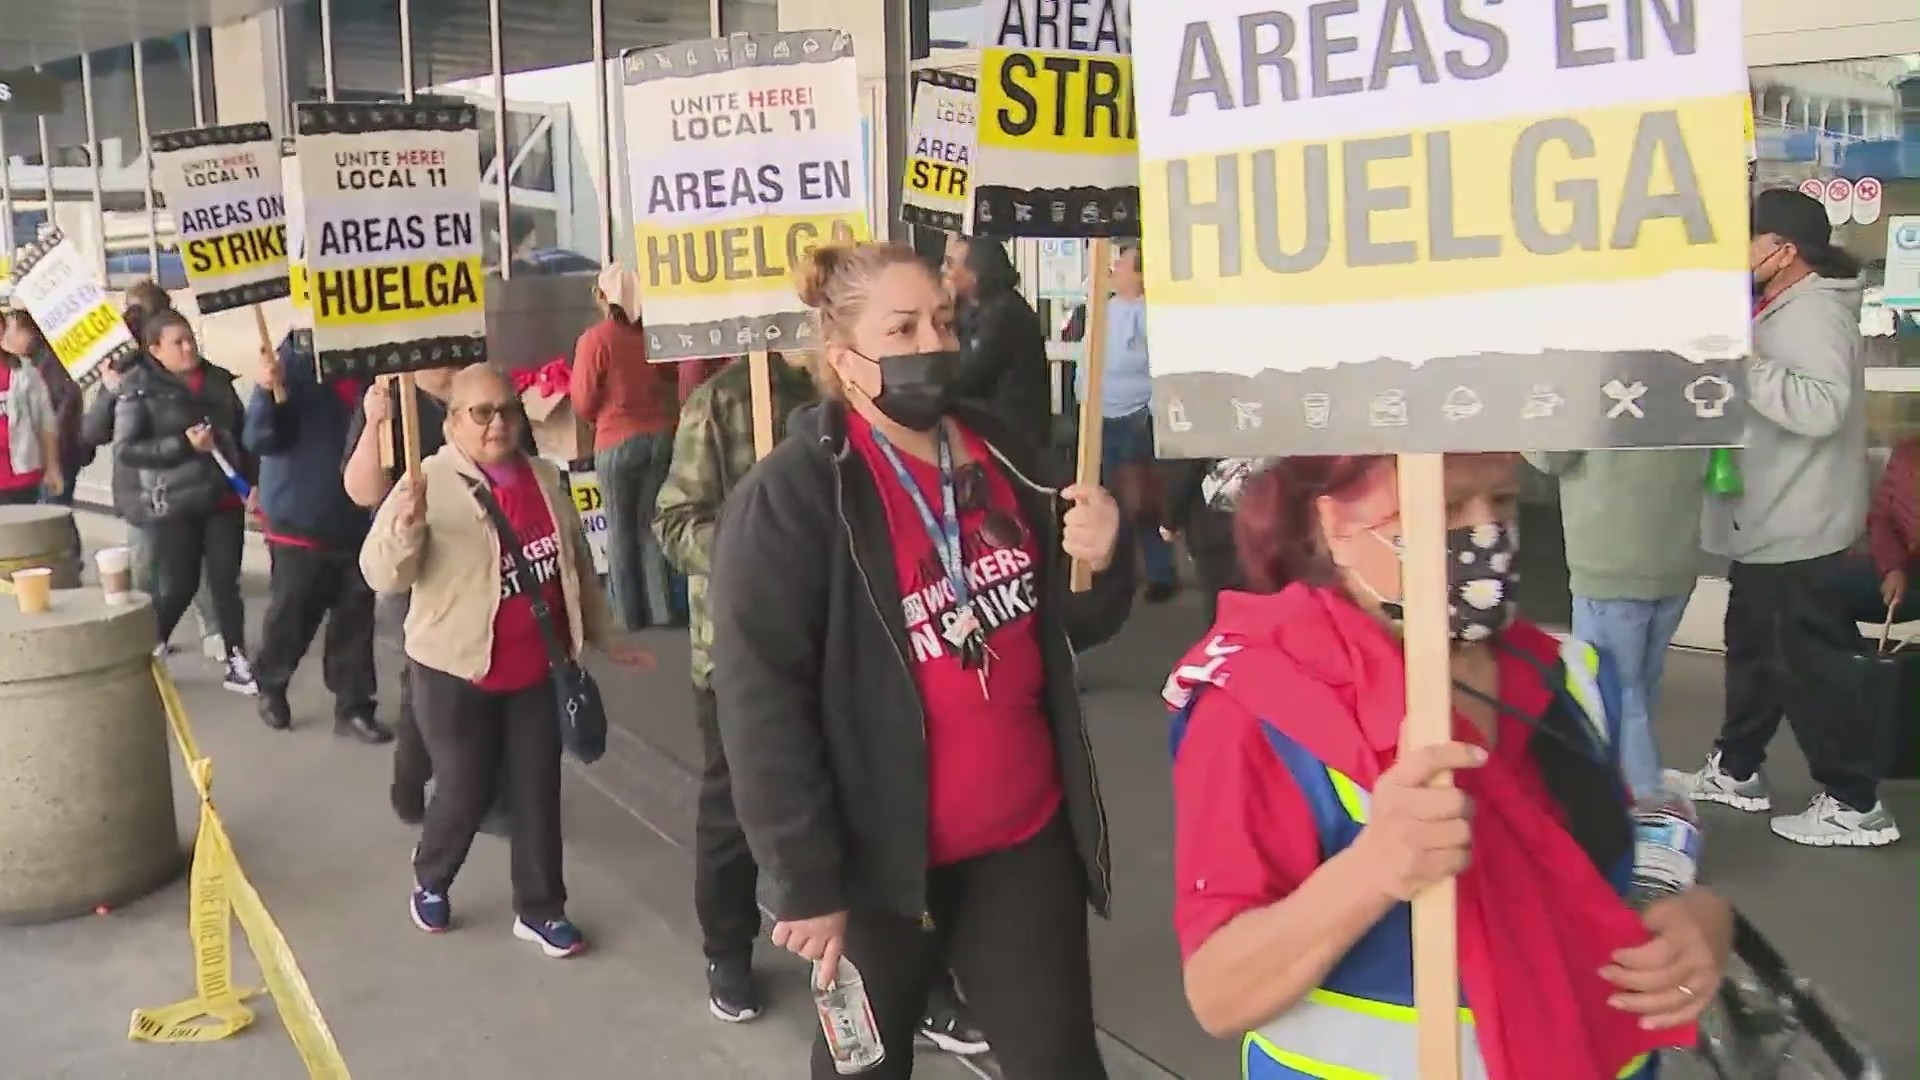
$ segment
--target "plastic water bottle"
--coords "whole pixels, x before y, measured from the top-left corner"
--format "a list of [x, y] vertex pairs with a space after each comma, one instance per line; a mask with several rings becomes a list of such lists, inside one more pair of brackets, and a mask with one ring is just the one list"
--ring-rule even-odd
[[836, 1072], [843, 1075], [860, 1073], [875, 1067], [885, 1059], [885, 1052], [862, 977], [853, 963], [843, 957], [839, 962], [837, 975], [830, 985], [823, 986], [819, 964], [813, 966], [813, 992], [817, 1010]]
[[1665, 770], [1659, 790], [1637, 800], [1634, 810], [1635, 840], [1632, 898], [1642, 904], [1687, 890], [1696, 882], [1703, 838], [1699, 816], [1689, 792], [1684, 774]]

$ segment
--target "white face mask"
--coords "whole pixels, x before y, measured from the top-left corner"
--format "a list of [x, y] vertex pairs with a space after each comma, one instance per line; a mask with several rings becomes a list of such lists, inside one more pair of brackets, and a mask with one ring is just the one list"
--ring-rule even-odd
[[[1493, 522], [1447, 530], [1446, 539], [1448, 562], [1449, 630], [1452, 641], [1465, 644], [1488, 640], [1512, 623], [1516, 612], [1518, 531], [1516, 522]], [[1402, 602], [1387, 599], [1357, 574], [1352, 576], [1372, 597], [1391, 621], [1402, 622], [1406, 613]], [[1370, 529], [1369, 535], [1392, 548], [1399, 557], [1404, 558], [1404, 537], [1387, 538]]]

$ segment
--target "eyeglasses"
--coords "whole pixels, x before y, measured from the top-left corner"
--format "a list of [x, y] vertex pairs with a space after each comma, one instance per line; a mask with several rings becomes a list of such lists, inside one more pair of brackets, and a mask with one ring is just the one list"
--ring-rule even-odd
[[524, 410], [520, 402], [482, 402], [466, 406], [466, 413], [475, 424], [482, 427], [489, 426], [496, 417], [502, 418], [509, 424], [517, 422], [524, 418]]
[[980, 532], [981, 539], [992, 547], [1000, 549], [1018, 547], [1026, 540], [1026, 532], [1019, 518], [1004, 509], [990, 505], [991, 491], [987, 475], [979, 462], [969, 462], [954, 471], [955, 497], [960, 513], [985, 512]]

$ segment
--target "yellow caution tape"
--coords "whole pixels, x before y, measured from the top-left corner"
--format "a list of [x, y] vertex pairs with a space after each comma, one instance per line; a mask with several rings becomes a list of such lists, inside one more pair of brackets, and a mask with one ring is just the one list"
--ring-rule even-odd
[[230, 915], [238, 919], [281, 1017], [312, 1080], [349, 1080], [349, 1071], [285, 938], [237, 862], [229, 837], [211, 801], [211, 761], [200, 754], [177, 690], [163, 664], [156, 659], [152, 670], [169, 724], [199, 798], [200, 816], [190, 880], [190, 928], [196, 964], [196, 996], [163, 1008], [134, 1010], [127, 1037], [134, 1040], [165, 1043], [204, 1042], [227, 1038], [251, 1025], [255, 1016], [244, 1001], [260, 991], [235, 988], [232, 982]]

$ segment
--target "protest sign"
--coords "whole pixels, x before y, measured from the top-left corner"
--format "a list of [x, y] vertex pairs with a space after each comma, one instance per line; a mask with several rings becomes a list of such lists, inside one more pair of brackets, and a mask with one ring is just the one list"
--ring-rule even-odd
[[[609, 524], [602, 491], [595, 470], [566, 473], [571, 494], [582, 522], [583, 529], [591, 551], [596, 572], [602, 575], [609, 573], [608, 556]], [[558, 462], [564, 470], [567, 463]]]
[[6, 212], [0, 212], [0, 278], [11, 279], [11, 270], [15, 252], [12, 232], [11, 207], [8, 205], [2, 208]]
[[389, 375], [440, 367], [462, 366], [486, 360], [477, 113], [471, 104], [297, 104], [298, 191], [305, 227], [299, 231], [311, 303], [313, 346], [321, 378]]
[[298, 166], [295, 139], [288, 137], [280, 140], [280, 149], [283, 165], [282, 177], [284, 202], [286, 213], [286, 245], [288, 256], [289, 298], [292, 310], [293, 336], [307, 354], [311, 352], [312, 305], [309, 275], [305, 259], [306, 222], [301, 173]]
[[627, 51], [622, 58], [629, 182], [650, 359], [656, 362], [731, 356], [758, 350], [809, 347], [814, 333], [811, 314], [798, 300], [790, 274], [803, 255], [825, 241], [865, 239], [869, 235], [860, 103], [851, 37], [836, 30], [810, 30], [730, 36]]
[[132, 355], [140, 349], [127, 329], [122, 316], [105, 291], [96, 260], [84, 254], [57, 229], [52, 229], [18, 251], [12, 267], [13, 283], [12, 303], [25, 307], [40, 328], [48, 345], [75, 380], [87, 384], [102, 371], [101, 365]]
[[1747, 73], [1738, 3], [1624, 6], [1524, 3], [1465, 14], [1449, 0], [1309, 4], [1288, 13], [1251, 0], [1191, 0], [1142, 8], [1136, 35], [1150, 344], [1159, 449], [1169, 457], [1733, 444], [1741, 438], [1739, 358], [1749, 351], [1750, 315], [1744, 125]]
[[980, 43], [978, 148], [972, 173], [974, 232], [992, 236], [1130, 237], [1139, 235], [1139, 199], [1129, 0], [1086, 0], [1071, 4], [1047, 0], [983, 0]]
[[938, 70], [916, 71], [912, 124], [902, 184], [901, 220], [911, 224], [963, 233], [971, 231], [968, 184], [976, 142], [976, 83], [971, 77]]
[[154, 177], [179, 234], [179, 251], [199, 312], [208, 314], [288, 296], [289, 288], [279, 141], [266, 123], [244, 123], [158, 133], [152, 137]]

